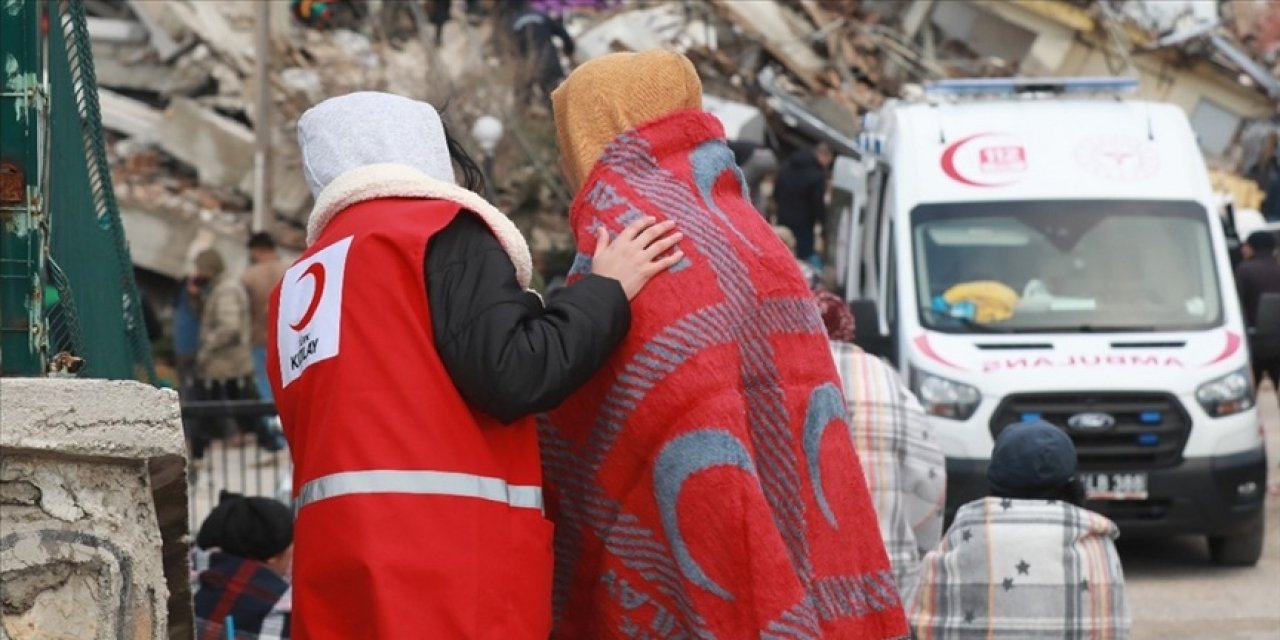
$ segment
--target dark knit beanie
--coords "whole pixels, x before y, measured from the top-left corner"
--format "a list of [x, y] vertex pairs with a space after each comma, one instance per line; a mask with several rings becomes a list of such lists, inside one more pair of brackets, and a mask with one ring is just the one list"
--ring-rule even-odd
[[1000, 496], [1033, 498], [1040, 497], [1061, 489], [1074, 477], [1077, 466], [1077, 454], [1070, 437], [1060, 429], [1045, 421], [1009, 424], [997, 437], [987, 475], [993, 493]]
[[229, 554], [260, 561], [264, 561], [280, 554], [293, 543], [293, 516], [288, 507], [274, 499], [258, 497], [248, 497], [223, 491], [219, 503], [202, 524], [196, 539], [197, 547], [204, 549], [218, 549]]

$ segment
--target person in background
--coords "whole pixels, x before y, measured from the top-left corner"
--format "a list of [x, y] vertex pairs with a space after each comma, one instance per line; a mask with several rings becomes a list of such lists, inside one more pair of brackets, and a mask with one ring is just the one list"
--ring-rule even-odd
[[825, 217], [828, 171], [834, 160], [834, 155], [827, 143], [819, 143], [814, 148], [797, 151], [786, 160], [778, 170], [773, 193], [778, 223], [791, 230], [796, 240], [795, 255], [801, 260], [810, 261], [815, 255], [815, 228]]
[[[1255, 330], [1260, 328], [1258, 324], [1261, 298], [1265, 294], [1280, 294], [1280, 262], [1276, 255], [1276, 238], [1271, 232], [1257, 231], [1250, 234], [1242, 248], [1243, 260], [1236, 270], [1235, 277], [1246, 326]], [[1265, 375], [1269, 376], [1273, 384], [1280, 390], [1280, 354], [1273, 345], [1255, 344], [1253, 351], [1253, 369], [1255, 382], [1261, 384]]]
[[[199, 349], [200, 311], [207, 283], [194, 272], [180, 281], [174, 303], [172, 342], [177, 381], [176, 388], [183, 402], [198, 400], [195, 361]], [[183, 416], [182, 420], [185, 438], [193, 460], [193, 469], [198, 466], [195, 449], [199, 429], [205, 426], [203, 422]], [[201, 445], [201, 459], [203, 456], [203, 445]]]
[[271, 293], [283, 278], [288, 266], [280, 259], [274, 239], [269, 233], [260, 232], [253, 234], [248, 243], [250, 266], [242, 273], [241, 282], [247, 292], [250, 306], [252, 351], [258, 397], [268, 401], [274, 401], [266, 370], [266, 355], [268, 310]]
[[1280, 133], [1271, 130], [1267, 136], [1257, 159], [1245, 172], [1248, 177], [1258, 184], [1264, 195], [1261, 212], [1267, 221], [1280, 221]]
[[1076, 477], [1077, 455], [1071, 439], [1054, 425], [1043, 421], [1011, 424], [998, 434], [988, 470], [989, 496], [962, 506], [939, 546], [923, 557], [917, 586], [908, 598], [908, 612], [916, 640], [1011, 638], [1128, 638], [1131, 624], [1121, 564], [1114, 543], [1120, 532], [1110, 519], [1081, 507], [1085, 491]]
[[761, 186], [765, 179], [776, 173], [778, 167], [777, 156], [772, 150], [763, 145], [745, 141], [729, 141], [729, 146], [734, 154], [736, 164], [742, 171], [748, 187], [752, 203], [761, 214], [765, 215], [765, 203], [761, 191]]
[[849, 429], [862, 464], [863, 474], [871, 495], [899, 591], [905, 598], [914, 588], [922, 556], [936, 546], [942, 534], [946, 484], [945, 458], [933, 429], [922, 407], [897, 372], [889, 364], [854, 345], [855, 321], [847, 303], [830, 292], [817, 292], [816, 299], [831, 342], [832, 354], [839, 372], [850, 419]]
[[557, 406], [604, 364], [631, 327], [631, 301], [653, 276], [681, 260], [672, 226], [639, 219], [612, 241], [601, 231], [602, 242], [591, 258], [597, 273], [544, 300], [529, 290], [534, 265], [526, 241], [510, 219], [483, 198], [484, 175], [456, 139], [449, 135], [433, 105], [386, 93], [359, 92], [326, 100], [304, 112], [297, 126], [306, 179], [317, 205], [308, 218], [307, 247], [272, 299], [268, 369], [293, 458], [297, 538], [294, 624], [299, 638], [488, 638], [546, 640], [551, 629], [552, 526], [543, 515], [542, 475], [534, 414]]
[[[253, 379], [250, 308], [248, 294], [238, 281], [227, 276], [223, 257], [214, 249], [206, 249], [196, 256], [197, 282], [207, 282], [208, 293], [202, 307], [199, 345], [195, 362], [197, 398], [204, 401], [234, 401], [259, 399]], [[241, 414], [235, 418], [242, 432], [256, 434], [258, 447], [269, 452], [280, 451], [284, 446], [282, 435], [271, 430], [266, 419], [261, 416]], [[212, 435], [220, 431], [217, 418], [204, 418], [193, 434], [192, 458], [200, 461]]]
[[200, 310], [207, 283], [193, 273], [180, 281], [174, 303], [172, 338], [172, 346], [179, 379], [180, 391], [185, 395], [189, 394], [195, 375], [195, 361], [199, 346], [200, 320]]
[[[524, 105], [532, 105], [534, 88], [541, 90], [543, 101], [549, 101], [553, 91], [565, 77], [565, 71], [560, 60], [560, 51], [571, 58], [575, 50], [575, 42], [562, 23], [533, 8], [527, 0], [504, 0], [502, 6], [510, 17], [508, 26], [520, 57], [531, 64], [531, 72], [522, 85], [517, 99]], [[559, 40], [560, 49], [556, 48], [555, 40]]]
[[292, 599], [289, 578], [292, 564], [293, 532], [292, 513], [287, 506], [274, 499], [259, 497], [248, 497], [223, 491], [219, 498], [219, 503], [201, 525], [195, 541], [197, 550], [193, 555], [195, 571], [194, 611], [196, 620], [196, 640], [220, 640], [231, 637], [241, 640], [281, 640], [290, 637]]

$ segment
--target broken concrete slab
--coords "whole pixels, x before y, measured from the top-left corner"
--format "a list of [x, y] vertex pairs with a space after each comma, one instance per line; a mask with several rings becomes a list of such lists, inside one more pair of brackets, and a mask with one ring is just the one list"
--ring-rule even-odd
[[794, 24], [797, 18], [780, 3], [770, 2], [737, 2], [730, 0], [713, 0], [713, 4], [730, 20], [749, 35], [760, 39], [771, 55], [784, 65], [813, 92], [825, 88], [819, 76], [827, 67], [827, 62], [813, 52], [807, 38], [812, 30], [797, 29]]
[[254, 46], [252, 30], [233, 25], [232, 18], [238, 25], [247, 19], [250, 26], [254, 17], [254, 3], [219, 3], [170, 0], [166, 4], [172, 16], [214, 51], [218, 57], [230, 64], [244, 77], [251, 75], [253, 66]]
[[203, 107], [191, 99], [179, 98], [172, 101], [159, 127], [157, 139], [162, 149], [195, 169], [202, 183], [220, 187], [237, 188], [253, 168], [254, 139], [252, 131], [241, 123]]
[[159, 127], [164, 120], [164, 116], [161, 112], [138, 100], [132, 99], [109, 90], [99, 88], [99, 104], [103, 125], [106, 129], [118, 132], [145, 141], [154, 141]]
[[574, 60], [580, 64], [594, 58], [619, 50], [634, 51], [669, 48], [678, 43], [688, 46], [708, 46], [707, 27], [700, 22], [689, 23], [682, 6], [669, 4], [646, 9], [630, 11], [618, 14], [587, 30], [575, 39]]
[[156, 2], [148, 0], [127, 0], [128, 6], [148, 33], [148, 40], [162, 62], [169, 62], [186, 48], [185, 42], [191, 41], [189, 34], [178, 19], [172, 15], [170, 2]]
[[119, 44], [139, 44], [148, 41], [148, 33], [144, 26], [137, 22], [129, 20], [87, 17], [86, 24], [91, 40]]
[[198, 215], [185, 216], [169, 211], [157, 210], [130, 203], [121, 203], [121, 221], [130, 244], [132, 262], [139, 267], [167, 276], [176, 280], [189, 275], [195, 246], [216, 248], [233, 271], [247, 262], [248, 256], [245, 247], [246, 235], [203, 222]]

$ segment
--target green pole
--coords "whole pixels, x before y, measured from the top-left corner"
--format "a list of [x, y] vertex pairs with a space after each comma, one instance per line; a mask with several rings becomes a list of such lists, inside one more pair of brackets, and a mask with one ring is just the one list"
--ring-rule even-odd
[[44, 71], [44, 39], [40, 31], [43, 4], [37, 0], [4, 0], [0, 5], [0, 376], [33, 376], [43, 374], [47, 347], [43, 311], [43, 279], [48, 223], [43, 193], [45, 117], [48, 110]]

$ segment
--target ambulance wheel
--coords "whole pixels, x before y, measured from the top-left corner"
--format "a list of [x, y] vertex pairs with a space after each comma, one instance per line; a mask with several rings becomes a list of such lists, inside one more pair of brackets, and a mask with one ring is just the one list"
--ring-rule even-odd
[[1220, 536], [1210, 536], [1208, 540], [1210, 555], [1214, 563], [1223, 566], [1231, 566], [1240, 567], [1253, 566], [1257, 564], [1263, 552], [1265, 528], [1261, 518], [1254, 527], [1246, 532], [1232, 535]]

